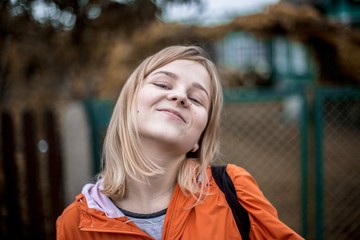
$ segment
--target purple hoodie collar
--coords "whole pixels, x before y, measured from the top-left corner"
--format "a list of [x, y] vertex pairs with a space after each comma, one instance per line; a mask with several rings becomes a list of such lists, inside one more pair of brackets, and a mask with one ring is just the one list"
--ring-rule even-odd
[[100, 190], [102, 189], [102, 180], [100, 179], [94, 184], [87, 184], [83, 187], [82, 192], [82, 193], [85, 197], [89, 208], [91, 208], [104, 212], [107, 217], [112, 218], [116, 218], [123, 217], [124, 215], [116, 206], [111, 200], [108, 196], [104, 195]]

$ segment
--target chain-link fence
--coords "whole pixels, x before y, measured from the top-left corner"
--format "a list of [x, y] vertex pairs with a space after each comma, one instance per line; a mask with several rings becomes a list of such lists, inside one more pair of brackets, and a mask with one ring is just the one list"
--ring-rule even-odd
[[301, 117], [305, 116], [303, 95], [266, 91], [237, 92], [235, 91], [231, 94], [227, 94], [222, 126], [222, 149], [224, 161], [234, 163], [247, 169], [255, 178], [266, 196], [278, 210], [279, 216], [286, 224], [296, 231], [301, 234], [302, 230], [302, 185], [302, 153], [301, 148], [302, 144], [301, 127], [303, 126]]
[[318, 89], [311, 91], [315, 97], [313, 102], [312, 95], [301, 91], [291, 92], [279, 92], [272, 90], [239, 91], [237, 90], [225, 91], [225, 104], [222, 128], [222, 148], [224, 162], [234, 163], [245, 168], [254, 176], [265, 195], [277, 209], [281, 220], [297, 232], [308, 239], [360, 239], [360, 211], [357, 199], [360, 195], [360, 90], [343, 90], [339, 88], [330, 90], [326, 89]]
[[348, 90], [340, 91], [329, 90], [319, 92], [316, 97], [316, 121], [317, 141], [318, 147], [316, 148], [317, 158], [316, 172], [317, 194], [317, 239], [360, 239], [360, 207], [358, 198], [360, 197], [360, 99], [360, 91]]

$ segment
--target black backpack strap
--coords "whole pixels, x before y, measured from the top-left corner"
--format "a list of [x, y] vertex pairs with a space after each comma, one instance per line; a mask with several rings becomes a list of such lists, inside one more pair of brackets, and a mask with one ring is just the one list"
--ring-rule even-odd
[[242, 239], [247, 240], [251, 238], [249, 238], [250, 226], [250, 222], [249, 218], [248, 213], [243, 207], [237, 198], [236, 191], [232, 181], [226, 170], [226, 165], [224, 166], [211, 166], [211, 170], [213, 178], [218, 186], [225, 195], [227, 202], [231, 209], [238, 228], [241, 235]]

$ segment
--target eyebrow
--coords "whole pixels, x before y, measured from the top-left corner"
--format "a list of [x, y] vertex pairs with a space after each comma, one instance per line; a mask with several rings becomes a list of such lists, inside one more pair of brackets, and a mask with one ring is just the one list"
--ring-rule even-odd
[[161, 74], [167, 75], [169, 77], [175, 80], [179, 79], [177, 78], [179, 77], [175, 74], [171, 72], [167, 71], [159, 71], [155, 73], [154, 74], [154, 75]]
[[[175, 80], [179, 79], [178, 75], [175, 74], [171, 72], [167, 71], [159, 71], [153, 74], [155, 75], [160, 74], [164, 74], [174, 80]], [[200, 84], [196, 82], [195, 81], [192, 85], [192, 86], [205, 92], [208, 98], [209, 98], [209, 94], [205, 88]]]
[[205, 92], [208, 98], [209, 98], [209, 95], [205, 88], [200, 84], [198, 83], [193, 83], [192, 86], [201, 90]]

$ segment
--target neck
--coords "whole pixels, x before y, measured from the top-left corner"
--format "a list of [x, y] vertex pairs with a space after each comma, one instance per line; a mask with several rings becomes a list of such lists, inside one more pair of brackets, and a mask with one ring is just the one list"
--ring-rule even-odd
[[172, 169], [165, 169], [165, 175], [159, 176], [150, 177], [148, 182], [140, 182], [131, 178], [127, 179], [126, 188], [126, 193], [124, 198], [118, 201], [114, 201], [117, 206], [121, 208], [131, 212], [140, 213], [144, 214], [157, 212], [164, 209], [168, 207], [176, 184], [176, 172]]
[[165, 148], [161, 149], [149, 144], [141, 144], [146, 147], [143, 149], [147, 156], [164, 169], [165, 174], [151, 177], [148, 178], [148, 182], [140, 182], [131, 178], [127, 179], [126, 184], [126, 193], [124, 198], [117, 201], [114, 201], [117, 206], [128, 211], [142, 214], [158, 212], [168, 207], [176, 184], [178, 170], [179, 166], [185, 159], [185, 154], [180, 155], [168, 150], [170, 148]]

